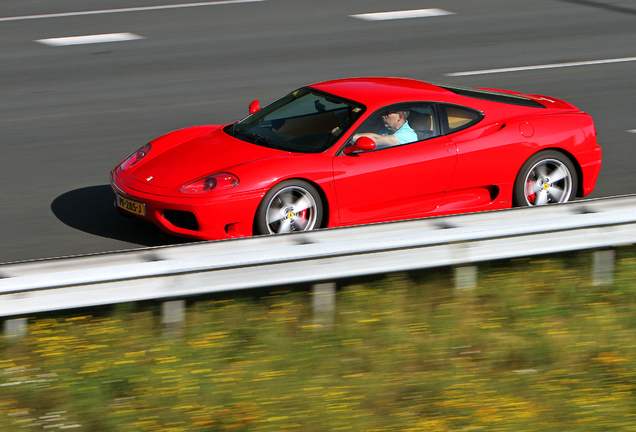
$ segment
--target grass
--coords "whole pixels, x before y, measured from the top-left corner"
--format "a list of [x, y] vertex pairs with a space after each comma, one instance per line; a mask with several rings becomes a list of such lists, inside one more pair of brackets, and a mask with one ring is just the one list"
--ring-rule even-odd
[[591, 284], [591, 253], [491, 263], [480, 267], [478, 288], [456, 290], [450, 269], [394, 275], [369, 283], [348, 285], [337, 291], [333, 328], [323, 328], [311, 308], [311, 293], [285, 288], [260, 296], [241, 294], [195, 302], [188, 307], [187, 321], [181, 338], [164, 336], [157, 306], [127, 304], [104, 312], [29, 319], [29, 336], [19, 341], [0, 341], [0, 431], [67, 429], [96, 432], [187, 431], [475, 431], [582, 431], [636, 430], [636, 249], [618, 249], [614, 284], [601, 286]]

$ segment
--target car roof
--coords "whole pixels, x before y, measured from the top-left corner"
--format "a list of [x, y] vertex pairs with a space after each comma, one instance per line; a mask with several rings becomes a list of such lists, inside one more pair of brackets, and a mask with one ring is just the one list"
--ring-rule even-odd
[[457, 94], [432, 84], [412, 79], [404, 78], [374, 77], [352, 78], [327, 81], [314, 84], [309, 87], [364, 104], [369, 107], [407, 101], [425, 101], [458, 102]]
[[[394, 103], [416, 101], [428, 101], [464, 105], [482, 110], [490, 108], [497, 110], [510, 110], [510, 105], [502, 109], [502, 103], [517, 105], [518, 112], [523, 112], [528, 109], [547, 108], [542, 102], [544, 98], [538, 95], [529, 95], [506, 90], [486, 89], [476, 89], [442, 85], [436, 85], [408, 78], [374, 77], [361, 77], [326, 81], [314, 84], [309, 87], [363, 104], [373, 110]], [[576, 109], [571, 105], [555, 99], [551, 108], [564, 109]]]

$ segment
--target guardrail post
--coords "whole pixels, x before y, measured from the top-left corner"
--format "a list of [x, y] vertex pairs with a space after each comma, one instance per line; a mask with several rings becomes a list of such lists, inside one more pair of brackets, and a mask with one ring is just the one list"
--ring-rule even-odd
[[477, 286], [477, 266], [462, 266], [460, 267], [455, 267], [455, 288], [459, 290], [473, 288]]
[[613, 283], [615, 256], [615, 251], [614, 249], [600, 250], [593, 253], [593, 273], [592, 277], [594, 285], [604, 285]]
[[22, 338], [28, 335], [28, 318], [18, 318], [16, 319], [9, 319], [4, 321], [3, 326], [3, 331], [5, 336], [9, 338]]
[[166, 337], [176, 337], [180, 336], [185, 320], [185, 308], [186, 304], [185, 300], [178, 300], [174, 301], [167, 301], [162, 303], [162, 314], [163, 336]]
[[336, 283], [323, 283], [313, 285], [312, 290], [312, 299], [314, 315], [314, 325], [325, 328], [329, 328], [333, 326], [333, 320], [335, 308], [335, 301]]

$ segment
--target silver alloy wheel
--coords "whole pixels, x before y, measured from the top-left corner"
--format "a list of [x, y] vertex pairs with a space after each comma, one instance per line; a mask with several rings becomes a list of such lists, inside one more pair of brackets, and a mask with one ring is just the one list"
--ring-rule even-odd
[[573, 187], [573, 183], [572, 174], [568, 168], [561, 160], [551, 159], [542, 159], [532, 166], [526, 176], [524, 183], [524, 197], [528, 206], [536, 206], [549, 204], [566, 202], [571, 198]]
[[274, 195], [267, 205], [266, 214], [266, 226], [270, 234], [275, 234], [302, 231], [309, 231], [316, 227], [318, 211], [316, 201], [309, 191], [299, 186], [289, 186], [283, 188]]

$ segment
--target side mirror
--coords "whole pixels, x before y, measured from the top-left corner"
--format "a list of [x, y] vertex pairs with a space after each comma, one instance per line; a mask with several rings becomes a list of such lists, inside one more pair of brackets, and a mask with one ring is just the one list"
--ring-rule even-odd
[[260, 110], [259, 100], [255, 100], [249, 104], [249, 113], [252, 114]]
[[374, 140], [368, 137], [364, 136], [359, 138], [353, 143], [349, 146], [344, 149], [343, 153], [347, 155], [351, 154], [357, 151], [371, 151], [376, 148], [376, 144]]

